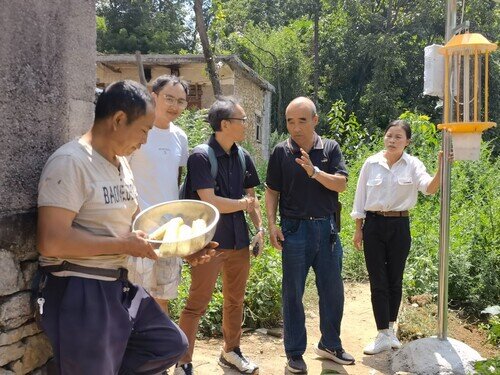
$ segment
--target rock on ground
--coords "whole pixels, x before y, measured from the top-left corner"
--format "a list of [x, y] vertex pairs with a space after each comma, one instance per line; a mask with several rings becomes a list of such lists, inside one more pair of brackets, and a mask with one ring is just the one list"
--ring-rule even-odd
[[462, 342], [449, 338], [446, 340], [440, 340], [434, 337], [416, 340], [404, 345], [402, 349], [395, 354], [392, 361], [392, 370], [395, 374], [399, 371], [405, 371], [416, 374], [423, 375], [445, 374], [462, 375], [473, 373], [473, 362], [478, 361], [483, 359], [479, 353]]

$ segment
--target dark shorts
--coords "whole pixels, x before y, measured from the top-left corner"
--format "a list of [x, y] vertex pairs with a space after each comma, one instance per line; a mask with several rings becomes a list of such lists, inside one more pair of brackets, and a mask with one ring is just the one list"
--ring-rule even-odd
[[37, 298], [43, 297], [45, 301], [40, 322], [52, 345], [54, 353], [54, 366], [59, 374], [84, 375], [97, 374], [101, 375], [128, 374], [156, 374], [176, 363], [188, 348], [187, 339], [178, 326], [169, 319], [154, 300], [144, 289], [125, 280], [103, 281], [78, 277], [57, 277], [48, 273], [45, 287], [37, 293]]

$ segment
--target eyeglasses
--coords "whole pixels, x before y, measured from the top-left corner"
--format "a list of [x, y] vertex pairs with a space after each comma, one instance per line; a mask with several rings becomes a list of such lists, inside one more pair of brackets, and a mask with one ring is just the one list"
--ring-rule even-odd
[[168, 95], [163, 95], [163, 96], [167, 104], [172, 106], [176, 105], [181, 108], [186, 108], [188, 104], [188, 102], [184, 99], [176, 99], [175, 97]]
[[247, 121], [248, 119], [246, 116], [242, 118], [226, 118], [226, 120], [238, 120], [242, 122], [244, 125]]

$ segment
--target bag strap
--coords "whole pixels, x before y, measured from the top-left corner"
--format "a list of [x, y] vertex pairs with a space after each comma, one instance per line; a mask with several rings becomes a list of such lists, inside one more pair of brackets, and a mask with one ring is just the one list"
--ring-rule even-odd
[[[208, 156], [210, 164], [211, 170], [211, 174], [214, 179], [216, 178], [218, 170], [217, 158], [214, 151], [212, 147], [205, 143], [197, 146], [194, 148], [204, 151]], [[246, 170], [246, 161], [244, 149], [241, 146], [237, 145], [238, 156], [242, 170], [243, 181], [245, 176]]]
[[214, 179], [216, 178], [218, 170], [218, 166], [217, 159], [215, 155], [215, 153], [212, 147], [211, 147], [207, 144], [201, 144], [197, 146], [196, 145], [195, 149], [199, 149], [204, 151], [208, 156], [209, 162], [210, 162], [211, 174]]

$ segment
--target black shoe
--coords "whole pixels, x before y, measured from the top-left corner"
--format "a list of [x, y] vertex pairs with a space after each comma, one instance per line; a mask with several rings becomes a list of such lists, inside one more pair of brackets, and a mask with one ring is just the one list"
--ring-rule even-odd
[[287, 360], [286, 369], [290, 372], [294, 374], [307, 374], [307, 366], [304, 360], [303, 359], [302, 355], [293, 355], [291, 356], [287, 356]]
[[315, 349], [316, 354], [321, 357], [329, 359], [337, 363], [344, 365], [349, 365], [354, 364], [355, 360], [353, 356], [346, 352], [342, 348], [335, 350], [330, 350], [326, 348], [320, 343]]
[[176, 365], [175, 372], [174, 370], [174, 375], [193, 375], [193, 368], [192, 363], [185, 363], [187, 364], [180, 365]]

